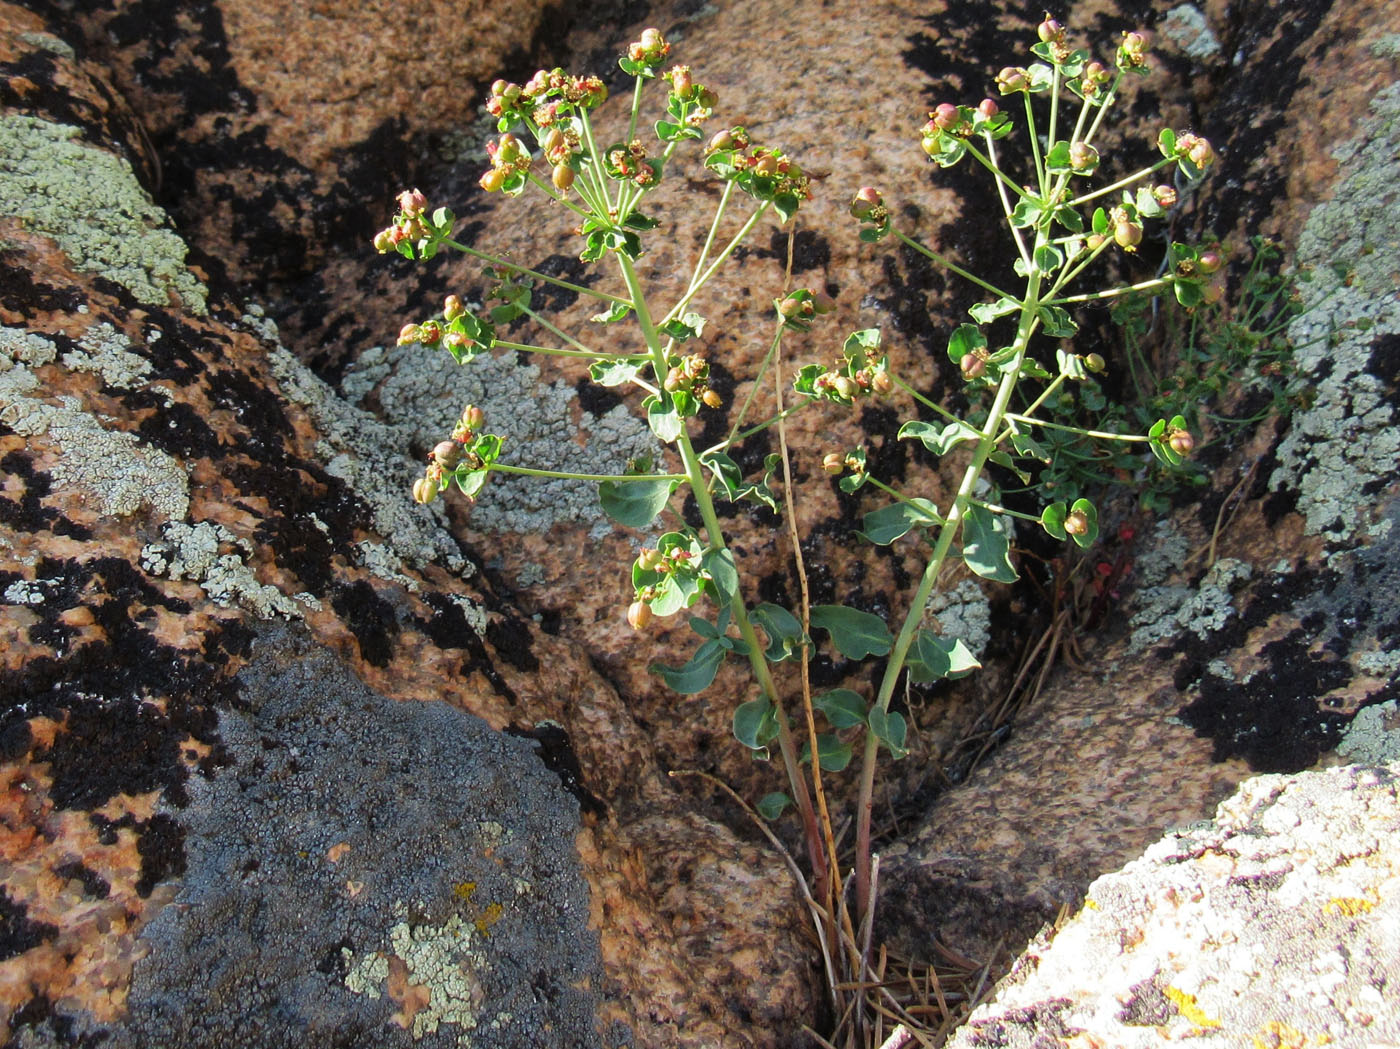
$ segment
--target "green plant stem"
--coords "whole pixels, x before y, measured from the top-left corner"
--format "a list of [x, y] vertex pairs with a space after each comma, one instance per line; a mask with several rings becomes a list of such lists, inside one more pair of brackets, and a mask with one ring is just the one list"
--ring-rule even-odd
[[529, 317], [535, 322], [573, 347], [586, 355], [596, 358], [606, 356], [593, 350], [579, 341], [528, 306], [521, 306], [522, 313]]
[[1113, 80], [1101, 103], [1097, 108], [1097, 112], [1089, 129], [1084, 138], [1085, 143], [1090, 143], [1096, 134], [1107, 112], [1114, 102], [1117, 90], [1126, 74], [1120, 67], [1116, 72]]
[[[756, 631], [749, 617], [742, 595], [737, 592], [729, 597], [731, 617], [745, 643], [751, 667], [761, 690], [773, 705], [776, 712], [779, 748], [792, 792], [803, 822], [805, 838], [815, 877], [820, 884], [827, 875], [827, 867], [815, 811], [803, 777], [791, 726]], [[703, 467], [686, 431], [683, 427], [675, 442], [712, 549], [725, 551], [727, 544], [707, 485]], [[634, 299], [637, 318], [659, 377], [664, 376], [667, 368], [662, 339], [650, 315], [638, 274], [627, 257], [619, 252], [617, 258], [625, 283]]]
[[1031, 144], [1035, 169], [1037, 176], [1037, 182], [1042, 199], [1046, 198], [1047, 189], [1046, 174], [1039, 143], [1030, 91], [1022, 91], [1027, 122], [1026, 131]]
[[1149, 435], [1133, 434], [1122, 434], [1103, 431], [1085, 429], [1034, 418], [1021, 414], [1007, 412], [1005, 418], [1009, 420], [1033, 426], [1078, 434], [1089, 437], [1127, 442], [1144, 442], [1150, 440]]
[[629, 299], [569, 282], [469, 247], [453, 239], [443, 239], [442, 244], [492, 265], [516, 274], [523, 275], [549, 283], [567, 290], [606, 302], [619, 303], [630, 308], [634, 305]]
[[927, 398], [906, 382], [891, 372], [887, 372], [896, 385], [905, 391], [918, 402], [951, 422], [958, 423], [963, 422], [956, 414], [946, 409]]
[[991, 513], [1002, 516], [1008, 516], [1039, 524], [1042, 519], [1037, 516], [1013, 510], [998, 504], [993, 504], [971, 497], [968, 501], [968, 505], [976, 506], [986, 510]]
[[580, 108], [578, 112], [580, 122], [591, 160], [590, 171], [595, 189], [607, 212], [607, 218], [612, 219], [616, 217], [616, 210], [607, 191], [607, 174], [595, 144], [587, 109]]
[[[1036, 320], [1042, 275], [1034, 269], [1028, 278], [1026, 294], [1022, 302], [1011, 367], [1003, 374], [980, 438], [938, 536], [935, 546], [892, 648], [874, 703], [886, 714], [915, 635], [983, 469], [996, 446], [996, 439], [1014, 392]], [[868, 916], [870, 901], [871, 844], [870, 837], [874, 781], [879, 739], [867, 730], [862, 761], [858, 806], [855, 868], [856, 882], [856, 912], [862, 921]]]
[[619, 483], [642, 482], [650, 482], [658, 480], [689, 480], [689, 474], [585, 474], [515, 466], [496, 462], [489, 465], [488, 470], [533, 477], [598, 482], [609, 481]]
[[644, 85], [644, 77], [636, 76], [627, 134], [625, 140], [630, 143], [635, 137]]
[[1070, 201], [1066, 206], [1071, 207], [1078, 207], [1090, 201], [1142, 180], [1165, 166], [1176, 163], [1176, 157], [1164, 158], [1156, 163], [1121, 179], [1114, 183], [1078, 197]]
[[944, 524], [944, 519], [930, 514], [926, 508], [920, 506], [907, 496], [890, 486], [867, 474], [865, 483], [889, 495], [897, 501], [913, 509], [926, 520], [939, 525]]
[[[1014, 224], [1011, 205], [1002, 181], [998, 179], [996, 186], [1003, 208], [1008, 227], [1015, 242], [1023, 264], [1029, 269], [1032, 262], [1031, 257], [1020, 231]], [[1000, 171], [996, 158], [995, 141], [989, 132], [984, 132], [988, 156], [992, 169]]]
[[[1025, 410], [1023, 414], [1030, 417], [1066, 380], [1067, 376], [1064, 372], [1055, 377], [1052, 381], [1035, 399]], [[998, 443], [1010, 434], [1008, 430], [1000, 436]]]
[[781, 412], [758, 424], [708, 448], [701, 455], [703, 456], [726, 449], [772, 426], [782, 419], [787, 418], [814, 402], [816, 398], [805, 396], [802, 400], [786, 408]]
[[554, 348], [513, 342], [507, 340], [495, 339], [492, 347], [543, 355], [598, 360], [602, 359], [613, 360], [626, 360], [647, 359], [634, 354], [608, 354], [600, 351]]
[[[730, 446], [735, 442], [737, 434], [761, 387], [762, 380], [775, 357], [782, 339], [783, 331], [782, 323], [779, 323], [769, 348], [759, 368], [749, 392], [735, 418], [728, 436], [721, 447]], [[783, 416], [775, 416], [775, 421]]]
[[1052, 85], [1050, 93], [1050, 110], [1046, 148], [1047, 156], [1054, 151], [1057, 141], [1059, 97], [1062, 85], [1060, 67], [1054, 64], [1052, 75]]
[[669, 310], [659, 323], [661, 327], [676, 318], [746, 237], [759, 220], [771, 206], [771, 202], [763, 202], [754, 212], [719, 255], [698, 280], [693, 280], [685, 295]]
[[1152, 279], [1129, 286], [1120, 287], [1098, 292], [1057, 298], [1046, 301], [1043, 305], [1062, 305], [1108, 299], [1135, 292], [1145, 291], [1168, 286], [1174, 282], [1174, 278], [1170, 277]]
[[999, 297], [1016, 301], [1014, 297], [953, 263], [944, 256], [914, 240], [892, 225], [890, 230], [905, 244], [951, 271]]
[[1030, 200], [1036, 199], [1034, 195], [1029, 193], [1003, 172], [991, 157], [983, 154], [968, 141], [964, 140], [964, 150], [997, 178], [999, 187], [1008, 187], [1020, 198]]
[[687, 287], [687, 293], [695, 290], [698, 286], [699, 276], [714, 242], [721, 221], [735, 186], [735, 181], [726, 181], [725, 185], [706, 239], [692, 271], [691, 279]]
[[528, 175], [528, 179], [551, 199], [584, 218], [592, 217], [592, 213], [588, 210], [580, 207], [565, 197], [556, 192], [552, 184], [543, 181], [531, 171]]

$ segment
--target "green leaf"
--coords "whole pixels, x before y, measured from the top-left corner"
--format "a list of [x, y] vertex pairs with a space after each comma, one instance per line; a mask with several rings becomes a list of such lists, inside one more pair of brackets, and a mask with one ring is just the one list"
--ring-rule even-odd
[[1088, 548], [1098, 539], [1099, 529], [1096, 508], [1092, 502], [1085, 498], [1080, 498], [1075, 500], [1071, 508], [1071, 512], [1077, 511], [1084, 514], [1088, 521], [1088, 529], [1082, 534], [1072, 534], [1071, 537], [1080, 548]]
[[927, 527], [941, 523], [936, 505], [925, 499], [914, 497], [908, 503], [898, 502], [864, 515], [862, 523], [864, 528], [856, 533], [876, 545], [889, 545], [916, 527]]
[[589, 368], [591, 380], [604, 387], [614, 387], [623, 385], [634, 380], [643, 368], [643, 364], [625, 359], [597, 360]]
[[673, 479], [658, 479], [654, 481], [629, 481], [625, 482], [605, 481], [599, 483], [599, 497], [602, 508], [609, 518], [625, 526], [638, 529], [646, 527], [662, 510], [679, 482]]
[[1066, 140], [1060, 140], [1045, 156], [1045, 163], [1047, 171], [1054, 173], [1061, 173], [1071, 170], [1070, 157], [1070, 143]]
[[650, 602], [653, 612], [659, 616], [668, 616], [692, 605], [697, 601], [703, 591], [703, 585], [697, 574], [675, 572], [664, 575], [653, 587], [654, 595]]
[[897, 760], [907, 756], [908, 752], [906, 748], [907, 725], [902, 715], [896, 712], [887, 712], [875, 707], [870, 710], [867, 721], [873, 735], [889, 749], [893, 758]]
[[692, 312], [687, 312], [680, 318], [674, 319], [661, 326], [660, 331], [681, 342], [697, 337], [702, 333], [706, 322], [704, 317]]
[[652, 664], [650, 670], [658, 675], [675, 691], [686, 695], [700, 693], [711, 684], [725, 656], [727, 649], [718, 639], [710, 639], [701, 644], [692, 657], [684, 666], [674, 669], [659, 663]]
[[1173, 290], [1178, 303], [1182, 306], [1189, 309], [1197, 306], [1203, 301], [1204, 297], [1201, 286], [1198, 282], [1178, 279], [1173, 281]]
[[1020, 302], [1007, 296], [1003, 296], [993, 303], [979, 303], [969, 308], [968, 312], [981, 324], [986, 324], [997, 318], [1014, 312], [1022, 306]]
[[669, 142], [678, 137], [677, 133], [681, 130], [681, 126], [667, 121], [657, 121], [655, 125], [655, 131], [658, 138], [662, 141]]
[[914, 438], [920, 440], [927, 449], [936, 455], [941, 456], [945, 454], [958, 444], [968, 441], [979, 440], [983, 435], [972, 427], [960, 421], [950, 422], [940, 428], [935, 424], [914, 420], [905, 423], [898, 432], [898, 439]]
[[881, 330], [877, 328], [870, 328], [852, 332], [845, 340], [842, 351], [843, 355], [848, 362], [859, 361], [863, 362], [865, 357], [872, 355], [879, 348], [881, 340]]
[[[832, 772], [840, 772], [848, 766], [852, 756], [852, 748], [850, 744], [843, 742], [832, 733], [822, 733], [817, 735], [817, 742], [820, 765], [823, 771]], [[798, 760], [803, 763], [811, 761], [810, 744], [805, 743]]]
[[970, 569], [979, 576], [1006, 583], [1015, 582], [1018, 578], [1009, 558], [1009, 542], [1007, 525], [1001, 517], [980, 506], [969, 505], [964, 515], [962, 523], [963, 559]]
[[625, 319], [631, 311], [632, 307], [628, 304], [620, 302], [613, 302], [609, 309], [590, 316], [592, 322], [603, 324], [616, 322]]
[[1053, 217], [1056, 222], [1070, 233], [1079, 234], [1083, 232], [1084, 226], [1083, 217], [1075, 208], [1065, 205], [1055, 209]]
[[760, 799], [755, 807], [757, 812], [765, 819], [770, 821], [778, 819], [791, 801], [788, 795], [782, 792], [772, 792]]
[[1010, 223], [1017, 228], [1027, 228], [1036, 225], [1044, 215], [1045, 209], [1040, 201], [1027, 198], [1022, 198], [1013, 210]]
[[1159, 150], [1164, 157], [1174, 157], [1176, 154], [1176, 136], [1174, 131], [1169, 128], [1164, 128], [1160, 133], [1158, 139]]
[[809, 619], [811, 626], [827, 629], [836, 648], [846, 659], [859, 660], [871, 655], [886, 655], [891, 648], [892, 639], [884, 620], [879, 616], [841, 605], [816, 605], [811, 608]]
[[1071, 337], [1078, 331], [1078, 327], [1065, 309], [1057, 306], [1041, 306], [1039, 310], [1039, 316], [1046, 334], [1053, 337]]
[[734, 736], [745, 746], [756, 751], [765, 749], [767, 743], [777, 735], [777, 726], [773, 703], [765, 696], [739, 705], [734, 711], [732, 722]]
[[1068, 513], [1067, 505], [1062, 501], [1056, 501], [1045, 507], [1042, 513], [1040, 521], [1042, 528], [1053, 537], [1061, 541], [1066, 540], [1068, 535], [1064, 527], [1064, 521]]
[[1013, 448], [1022, 456], [1035, 459], [1043, 463], [1049, 463], [1051, 459], [1050, 453], [1028, 433], [1017, 432], [1012, 434], [1010, 439]]
[[813, 701], [813, 707], [823, 713], [831, 727], [838, 730], [852, 728], [866, 723], [867, 706], [860, 695], [849, 689], [836, 689], [825, 693]]
[[654, 396], [647, 397], [643, 403], [646, 408], [649, 428], [662, 443], [670, 443], [676, 440], [684, 429], [684, 421], [675, 409], [671, 398], [668, 394], [663, 400]]
[[642, 231], [648, 231], [657, 228], [660, 224], [659, 220], [651, 218], [640, 212], [632, 211], [623, 221], [623, 225], [631, 229]]
[[1072, 353], [1058, 348], [1056, 354], [1059, 373], [1072, 380], [1083, 381], [1089, 377], [1085, 368], [1083, 358], [1078, 354]]
[[1010, 454], [1000, 448], [989, 454], [988, 461], [1001, 466], [1015, 474], [1023, 484], [1030, 484], [1031, 475], [1017, 466]]
[[938, 680], [960, 678], [981, 667], [980, 663], [960, 639], [936, 635], [920, 628], [916, 633], [907, 658], [911, 680], [917, 683], [927, 683]]
[[693, 616], [688, 619], [688, 626], [704, 640], [714, 640], [723, 636], [716, 626], [702, 617]]
[[1035, 249], [1033, 257], [1036, 266], [1043, 274], [1049, 274], [1059, 267], [1064, 261], [1062, 253], [1055, 247], [1049, 244], [1043, 244]]
[[763, 630], [770, 641], [764, 653], [771, 662], [779, 662], [796, 656], [801, 649], [804, 638], [801, 624], [787, 609], [775, 604], [765, 602], [756, 606], [750, 613], [751, 620]]
[[712, 581], [722, 600], [726, 603], [733, 600], [739, 589], [739, 580], [733, 554], [727, 549], [710, 549], [703, 555], [701, 563], [702, 570], [708, 572]]
[[786, 224], [799, 210], [801, 203], [801, 199], [792, 193], [782, 193], [774, 196], [772, 201], [774, 209], [780, 217], [780, 224]]
[[948, 344], [947, 351], [950, 360], [954, 363], [958, 363], [966, 355], [979, 349], [984, 349], [988, 344], [987, 339], [976, 325], [963, 323], [957, 328], [950, 337]]

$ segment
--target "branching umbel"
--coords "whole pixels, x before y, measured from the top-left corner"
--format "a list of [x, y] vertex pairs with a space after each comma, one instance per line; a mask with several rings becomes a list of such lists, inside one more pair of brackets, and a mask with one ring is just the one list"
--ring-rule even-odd
[[[1105, 252], [1140, 250], [1146, 222], [1164, 216], [1214, 159], [1208, 142], [1189, 132], [1161, 131], [1156, 161], [1096, 189], [1100, 130], [1125, 77], [1147, 74], [1145, 40], [1125, 33], [1108, 66], [1067, 43], [1064, 28], [1048, 17], [1039, 27], [1033, 65], [1003, 68], [994, 80], [1001, 100], [938, 105], [921, 134], [923, 150], [941, 168], [970, 159], [989, 171], [1022, 288], [1005, 291], [901, 231], [878, 190], [862, 187], [849, 207], [868, 243], [892, 237], [981, 289], [987, 296], [950, 335], [947, 350], [974, 407], [962, 415], [929, 400], [898, 375], [874, 328], [850, 334], [832, 365], [809, 364], [796, 372], [794, 400], [772, 418], [745, 426], [753, 396], [737, 410], [728, 438], [706, 449], [692, 443], [690, 420], [722, 405], [701, 347], [707, 321], [692, 308], [710, 280], [767, 214], [787, 225], [812, 192], [799, 164], [736, 125], [703, 137], [719, 99], [682, 65], [661, 72], [671, 49], [657, 30], [647, 30], [620, 61], [635, 82], [626, 138], [600, 144], [590, 115], [608, 96], [600, 78], [541, 71], [523, 85], [496, 82], [486, 105], [499, 122], [482, 188], [514, 197], [529, 189], [579, 217], [580, 260], [616, 268], [613, 293], [564, 281], [452, 239], [453, 215], [412, 190], [401, 195], [395, 223], [377, 235], [376, 248], [423, 260], [448, 247], [486, 262], [492, 307], [474, 312], [453, 294], [439, 316], [405, 326], [398, 341], [445, 348], [463, 365], [494, 349], [582, 358], [600, 386], [638, 388], [649, 430], [669, 449], [670, 465], [636, 461], [614, 475], [581, 475], [508, 462], [509, 434], [488, 433], [481, 409], [468, 405], [413, 487], [424, 504], [451, 485], [475, 498], [493, 471], [596, 481], [602, 509], [620, 525], [643, 530], [688, 491], [703, 524], [664, 531], [632, 564], [626, 617], [635, 629], [707, 602], [709, 614], [690, 616], [698, 647], [682, 667], [652, 667], [669, 686], [687, 695], [705, 691], [726, 659], [748, 662], [756, 692], [733, 710], [733, 734], [756, 755], [779, 754], [787, 783], [755, 806], [769, 820], [794, 803], [802, 821], [822, 941], [858, 983], [869, 952], [856, 942], [872, 920], [871, 810], [878, 755], [907, 756], [907, 723], [894, 703], [902, 680], [925, 683], [964, 676], [980, 665], [963, 640], [923, 627], [925, 609], [953, 557], [980, 577], [1009, 584], [1018, 578], [1011, 556], [1012, 520], [1034, 522], [1056, 539], [1088, 547], [1098, 537], [1098, 510], [1082, 493], [1058, 490], [1033, 513], [1003, 505], [989, 464], [1028, 479], [1052, 460], [1042, 435], [1052, 428], [1141, 447], [1164, 462], [1180, 462], [1194, 446], [1183, 417], [1163, 418], [1139, 435], [1075, 428], [1041, 414], [1048, 400], [1108, 365], [1100, 354], [1073, 352], [1074, 307], [1136, 291], [1169, 288], [1186, 308], [1219, 299], [1224, 282], [1219, 252], [1172, 243], [1162, 275], [1136, 285], [1076, 290]], [[913, 535], [927, 550], [924, 570], [901, 623], [843, 604], [790, 608], [746, 598], [744, 577], [716, 513], [716, 500], [753, 502], [779, 512], [774, 476], [786, 476], [782, 455], [768, 456], [761, 476], [745, 477], [732, 453], [742, 441], [794, 414], [874, 398], [908, 398], [924, 416], [904, 422], [897, 435], [961, 466], [961, 479], [952, 493], [903, 492], [871, 475], [863, 447], [826, 452], [821, 464], [848, 494], [868, 485], [890, 499], [864, 515], [862, 537], [882, 546]], [[663, 235], [641, 207], [693, 143], [724, 189], [684, 290], [674, 301], [660, 302], [643, 262], [643, 238]], [[818, 769], [840, 771], [860, 754], [853, 914], [847, 910], [829, 817], [814, 808], [808, 771], [814, 751]], [[798, 669], [817, 651], [810, 628], [821, 628], [845, 660], [883, 659], [883, 674], [872, 698], [842, 687], [812, 698]], [[597, 325], [632, 325], [631, 339], [615, 328], [599, 350], [585, 334], [565, 332], [532, 309], [532, 287], [542, 281], [598, 301]], [[799, 289], [775, 298], [772, 341], [753, 383], [758, 390], [788, 334], [805, 331], [834, 305], [818, 291]], [[1033, 177], [1023, 186], [1000, 167], [997, 150], [1019, 123], [1026, 138]], [[507, 341], [497, 331], [521, 316], [548, 332], [548, 346]], [[638, 133], [646, 89], [665, 85], [664, 112], [645, 137]], [[1043, 337], [1062, 340], [1051, 359], [1038, 359]], [[795, 691], [803, 697], [802, 717], [790, 710]]]

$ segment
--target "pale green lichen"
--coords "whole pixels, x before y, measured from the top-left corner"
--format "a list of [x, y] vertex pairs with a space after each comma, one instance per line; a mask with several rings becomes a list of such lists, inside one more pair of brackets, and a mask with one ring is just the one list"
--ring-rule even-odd
[[1169, 640], [1184, 631], [1203, 639], [1223, 627], [1236, 613], [1231, 593], [1253, 576], [1253, 569], [1248, 563], [1224, 557], [1215, 563], [1196, 587], [1178, 584], [1145, 587], [1134, 597], [1137, 608], [1129, 622], [1132, 632], [1129, 644], [1129, 652], [1138, 652], [1154, 644]]
[[[265, 341], [268, 364], [286, 398], [305, 408], [325, 437], [315, 448], [330, 474], [344, 481], [369, 507], [372, 523], [399, 561], [415, 567], [437, 562], [466, 579], [477, 570], [464, 556], [445, 528], [446, 512], [441, 503], [422, 508], [410, 496], [412, 481], [421, 474], [421, 465], [413, 463], [404, 453], [407, 446], [403, 433], [348, 403], [282, 346], [276, 325], [258, 306], [250, 306], [242, 319], [243, 326]], [[402, 574], [388, 559], [371, 555], [370, 570], [385, 569], [389, 579]]]
[[935, 592], [925, 611], [925, 621], [936, 628], [940, 634], [962, 640], [975, 657], [980, 658], [990, 638], [991, 607], [987, 595], [977, 583], [969, 579], [961, 582], [956, 588]]
[[1220, 54], [1221, 46], [1202, 12], [1192, 4], [1181, 4], [1167, 12], [1160, 24], [1161, 31], [1190, 57], [1199, 60], [1208, 59]]
[[151, 201], [125, 158], [80, 141], [81, 129], [22, 115], [0, 116], [0, 215], [18, 218], [32, 231], [53, 239], [78, 269], [104, 277], [126, 288], [141, 304], [166, 307], [175, 303], [201, 316], [206, 312], [207, 289], [186, 267], [187, 246], [171, 228], [166, 213]]
[[389, 929], [387, 950], [368, 952], [357, 961], [348, 949], [342, 950], [349, 969], [343, 981], [349, 990], [377, 999], [383, 996], [389, 976], [391, 957], [396, 957], [406, 964], [409, 985], [428, 988], [428, 1001], [412, 1014], [410, 1032], [415, 1040], [437, 1032], [442, 1024], [452, 1024], [461, 1029], [456, 1042], [465, 1049], [473, 1044], [470, 1033], [477, 1028], [485, 993], [479, 974], [485, 971], [489, 959], [475, 944], [483, 937], [474, 924], [454, 914], [440, 925], [399, 921]]
[[150, 362], [145, 358], [131, 352], [129, 340], [110, 325], [102, 322], [87, 330], [79, 341], [79, 349], [63, 354], [61, 361], [69, 370], [98, 373], [106, 385], [120, 389], [127, 389], [147, 385], [145, 379], [150, 370]]
[[1366, 532], [1375, 502], [1365, 493], [1390, 481], [1400, 454], [1400, 428], [1386, 399], [1385, 382], [1368, 371], [1372, 354], [1385, 338], [1400, 335], [1400, 310], [1395, 261], [1400, 255], [1400, 227], [1394, 219], [1400, 204], [1400, 86], [1397, 82], [1371, 100], [1372, 117], [1363, 126], [1361, 135], [1334, 150], [1342, 174], [1329, 200], [1314, 207], [1299, 237], [1297, 260], [1300, 267], [1312, 267], [1312, 280], [1299, 285], [1307, 311], [1288, 328], [1301, 371], [1318, 375], [1312, 386], [1316, 397], [1310, 409], [1293, 413], [1291, 429], [1277, 449], [1278, 466], [1270, 478], [1271, 489], [1295, 489], [1308, 531], [1351, 546]]
[[[619, 473], [628, 460], [659, 452], [659, 446], [644, 423], [619, 404], [597, 417], [581, 409], [575, 388], [562, 381], [542, 383], [538, 366], [518, 363], [514, 354], [478, 357], [464, 368], [445, 352], [415, 345], [367, 350], [341, 381], [347, 396], [362, 397], [376, 389], [384, 420], [399, 432], [402, 447], [431, 448], [446, 436], [465, 404], [475, 404], [486, 413], [487, 429], [504, 437], [503, 462], [575, 473]], [[601, 512], [595, 483], [568, 480], [494, 476], [472, 511], [473, 527], [484, 531], [540, 533], [559, 523], [591, 523], [595, 535], [610, 532], [613, 524]]]
[[1351, 762], [1363, 765], [1383, 765], [1400, 760], [1400, 710], [1395, 700], [1366, 707], [1358, 711], [1347, 728], [1337, 748], [1337, 753]]
[[[226, 607], [242, 606], [264, 619], [280, 616], [289, 619], [303, 619], [304, 612], [298, 601], [257, 580], [247, 562], [254, 552], [251, 543], [237, 537], [222, 525], [206, 521], [191, 526], [179, 521], [167, 524], [162, 530], [161, 540], [145, 545], [140, 554], [141, 568], [149, 574], [196, 581], [215, 602]], [[297, 595], [302, 603], [318, 609], [321, 603], [309, 595]]]
[[0, 420], [24, 438], [44, 436], [57, 448], [60, 457], [50, 472], [55, 485], [73, 485], [89, 492], [99, 510], [107, 516], [126, 516], [146, 505], [173, 520], [183, 519], [189, 508], [188, 475], [176, 460], [143, 442], [133, 434], [105, 429], [97, 417], [86, 411], [77, 397], [59, 396], [56, 405], [38, 397], [44, 386], [31, 369], [54, 362], [58, 351], [51, 341], [21, 329], [0, 328]]

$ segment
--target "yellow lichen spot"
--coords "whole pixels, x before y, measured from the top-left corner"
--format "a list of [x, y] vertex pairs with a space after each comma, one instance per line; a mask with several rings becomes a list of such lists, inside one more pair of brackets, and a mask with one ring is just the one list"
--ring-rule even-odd
[[477, 887], [475, 882], [465, 881], [453, 886], [453, 892], [456, 897], [464, 901], [470, 901]]
[[1189, 1022], [1199, 1028], [1220, 1028], [1220, 1021], [1209, 1016], [1200, 1008], [1195, 997], [1169, 985], [1164, 992], [1165, 997], [1175, 1005], [1179, 1014]]
[[1306, 1049], [1310, 1040], [1301, 1032], [1289, 1025], [1279, 1021], [1270, 1021], [1262, 1026], [1258, 1035], [1253, 1037], [1253, 1046], [1257, 1049]]
[[1345, 917], [1352, 918], [1371, 911], [1374, 907], [1374, 902], [1363, 898], [1350, 898], [1334, 897], [1323, 905], [1323, 914], [1339, 914]]
[[503, 912], [503, 906], [497, 902], [488, 905], [474, 923], [478, 932], [483, 935], [487, 935], [489, 928], [499, 920]]
[[1086, 898], [1084, 902], [1084, 909], [1098, 911], [1099, 907], [1098, 902], [1090, 898]]

